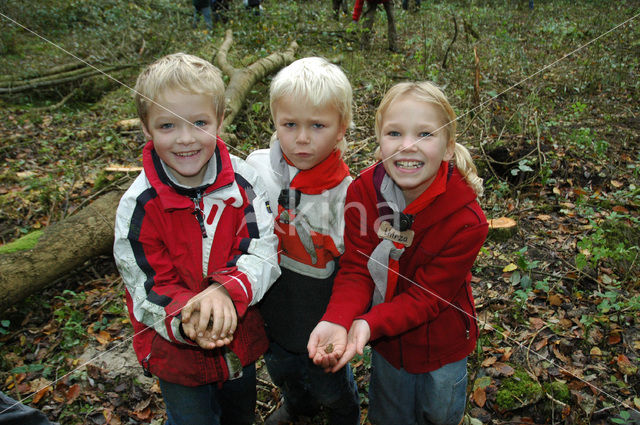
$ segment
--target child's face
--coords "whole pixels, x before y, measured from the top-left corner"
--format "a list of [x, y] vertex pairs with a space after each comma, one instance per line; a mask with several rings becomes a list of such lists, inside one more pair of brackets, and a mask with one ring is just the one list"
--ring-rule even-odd
[[191, 187], [201, 185], [209, 161], [215, 151], [217, 135], [221, 125], [217, 118], [211, 97], [206, 95], [186, 93], [178, 90], [166, 90], [157, 102], [166, 108], [166, 110], [153, 103], [149, 108], [146, 125], [143, 124], [143, 131], [147, 138], [154, 141], [154, 147], [158, 155], [172, 171], [179, 183]]
[[285, 96], [274, 104], [274, 120], [278, 138], [283, 152], [296, 168], [303, 170], [309, 169], [320, 163], [331, 154], [340, 140], [344, 137], [346, 126], [342, 124], [338, 110], [333, 105], [320, 106], [318, 107], [303, 103], [289, 96]]
[[448, 143], [446, 131], [442, 126], [447, 122], [443, 113], [439, 107], [433, 104], [417, 100], [409, 95], [404, 95], [393, 101], [383, 115], [380, 136], [380, 152], [384, 167], [388, 174], [401, 189], [408, 204], [417, 198], [433, 181], [443, 160], [448, 161], [453, 157], [453, 143]]

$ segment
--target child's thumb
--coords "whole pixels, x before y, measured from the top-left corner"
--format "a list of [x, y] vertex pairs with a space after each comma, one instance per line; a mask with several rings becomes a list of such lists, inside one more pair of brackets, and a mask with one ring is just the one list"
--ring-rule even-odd
[[183, 308], [181, 312], [181, 318], [182, 322], [188, 323], [191, 316], [191, 309], [188, 305], [184, 307]]

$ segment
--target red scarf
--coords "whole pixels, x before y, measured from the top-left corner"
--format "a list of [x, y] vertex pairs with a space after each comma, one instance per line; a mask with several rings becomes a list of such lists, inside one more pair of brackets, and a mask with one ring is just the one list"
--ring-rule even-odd
[[[319, 194], [338, 185], [346, 177], [350, 175], [348, 167], [341, 157], [340, 150], [335, 149], [328, 157], [321, 162], [310, 169], [306, 170], [299, 170], [291, 182], [290, 187], [303, 193], [312, 195]], [[283, 157], [288, 164], [293, 165], [289, 160], [283, 153]]]
[[[443, 161], [434, 180], [428, 188], [416, 199], [412, 202], [404, 209], [404, 213], [414, 215], [422, 211], [435, 200], [436, 197], [445, 192], [446, 188], [448, 167], [448, 162]], [[399, 260], [394, 260], [390, 255], [389, 260], [387, 278], [387, 287], [384, 301], [389, 303], [394, 295], [397, 286], [397, 282], [399, 275]], [[398, 249], [404, 248], [404, 245], [394, 242], [394, 246]]]

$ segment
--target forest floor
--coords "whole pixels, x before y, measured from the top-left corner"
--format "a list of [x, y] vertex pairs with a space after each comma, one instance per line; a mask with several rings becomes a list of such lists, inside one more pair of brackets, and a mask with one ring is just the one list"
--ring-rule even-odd
[[[0, 43], [0, 245], [66, 218], [100, 193], [124, 182], [129, 175], [106, 170], [108, 166], [139, 167], [144, 139], [139, 130], [123, 129], [117, 122], [136, 116], [129, 89], [141, 67], [164, 54], [180, 50], [210, 58], [229, 27], [234, 32], [233, 60], [241, 67], [297, 41], [297, 57], [321, 55], [341, 65], [354, 85], [355, 126], [349, 130], [347, 160], [354, 174], [374, 162], [373, 116], [378, 103], [389, 86], [404, 80], [431, 80], [443, 87], [458, 114], [458, 141], [469, 148], [486, 183], [481, 205], [490, 219], [509, 217], [518, 224], [513, 233], [491, 232], [475, 264], [473, 286], [481, 335], [476, 351], [469, 358], [468, 414], [485, 424], [640, 424], [640, 22], [638, 1], [597, 2], [539, 1], [531, 11], [525, 1], [425, 1], [417, 11], [404, 11], [396, 0], [399, 53], [387, 51], [385, 13], [378, 13], [370, 49], [360, 49], [361, 26], [342, 13], [335, 20], [328, 1], [265, 0], [260, 17], [248, 12], [236, 1], [226, 21], [207, 33], [203, 25], [191, 29], [191, 3], [156, 0], [94, 2], [42, 0], [36, 9], [0, 2], [2, 29]], [[0, 322], [0, 389], [63, 424], [163, 424], [164, 407], [156, 381], [142, 375], [131, 348], [131, 328], [124, 301], [124, 287], [110, 255], [93, 260], [3, 313]], [[240, 142], [232, 150], [242, 158], [254, 149], [266, 147], [271, 131], [267, 79], [255, 85], [230, 130]], [[6, 94], [7, 80], [28, 82], [55, 66], [75, 62], [70, 53], [98, 67], [125, 66], [110, 72], [114, 79], [97, 76]], [[277, 406], [279, 395], [260, 360], [256, 421], [258, 425]], [[363, 408], [362, 424], [367, 423], [369, 354], [353, 360]]]

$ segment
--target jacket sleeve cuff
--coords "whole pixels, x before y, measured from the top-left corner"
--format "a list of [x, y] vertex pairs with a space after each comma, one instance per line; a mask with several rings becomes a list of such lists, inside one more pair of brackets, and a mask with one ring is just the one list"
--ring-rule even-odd
[[329, 310], [328, 309], [321, 319], [321, 321], [326, 321], [332, 323], [337, 324], [344, 327], [348, 332], [352, 324], [353, 320], [349, 315], [343, 314], [333, 311]]
[[368, 323], [370, 330], [370, 341], [373, 341], [383, 336], [384, 336], [381, 331], [382, 327], [378, 325], [376, 318], [380, 315], [366, 313], [362, 315], [355, 318], [354, 320], [364, 320]]
[[184, 331], [182, 323], [180, 323], [179, 328], [179, 332], [182, 339], [182, 342], [188, 345], [197, 346], [198, 344], [194, 341], [189, 338]]
[[239, 271], [235, 268], [223, 269], [209, 275], [208, 278], [224, 287], [227, 291], [234, 304], [238, 316], [243, 317], [253, 296], [250, 282], [245, 274]]
[[165, 307], [166, 315], [165, 323], [170, 339], [174, 342], [192, 345], [196, 344], [188, 338], [184, 332], [182, 327], [181, 314], [184, 307], [192, 297], [196, 295], [196, 293], [186, 292], [175, 297], [169, 305]]

